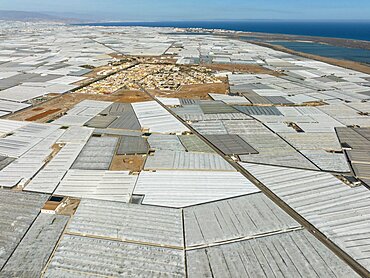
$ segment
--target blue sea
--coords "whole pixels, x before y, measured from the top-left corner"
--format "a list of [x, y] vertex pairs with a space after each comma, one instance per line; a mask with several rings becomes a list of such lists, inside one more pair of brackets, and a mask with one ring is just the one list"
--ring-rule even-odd
[[288, 41], [270, 41], [269, 43], [283, 46], [296, 51], [301, 52], [322, 56], [336, 59], [347, 60], [370, 64], [370, 50], [354, 48], [350, 48], [334, 46], [325, 44], [317, 43], [302, 42]]
[[159, 27], [197, 28], [214, 29], [220, 29], [250, 32], [257, 32], [279, 34], [284, 34], [325, 37], [351, 39], [370, 41], [370, 20], [367, 22], [299, 22], [267, 21], [186, 21], [152, 22], [117, 22], [84, 24], [84, 25], [97, 26], [136, 26]]
[[[250, 32], [297, 35], [336, 38], [356, 40], [370, 41], [370, 21], [366, 22], [299, 22], [267, 21], [173, 21], [171, 22], [119, 22], [99, 23], [81, 24], [91, 26], [133, 26], [156, 27], [200, 28], [209, 29], [219, 29]], [[280, 42], [269, 42], [281, 45], [296, 51], [327, 57], [339, 59], [348, 60], [365, 63], [370, 63], [370, 50], [354, 48], [339, 47], [317, 43], [293, 42], [284, 41]], [[252, 37], [244, 37], [250, 40], [257, 39]]]

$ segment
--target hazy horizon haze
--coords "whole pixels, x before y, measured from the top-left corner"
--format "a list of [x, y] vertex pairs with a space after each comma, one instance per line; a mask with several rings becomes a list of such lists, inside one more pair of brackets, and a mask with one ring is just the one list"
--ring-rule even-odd
[[153, 1], [145, 0], [129, 1], [125, 0], [121, 1], [117, 0], [82, 0], [78, 1], [66, 0], [60, 2], [47, 0], [13, 0], [12, 2], [0, 3], [0, 10], [7, 10], [37, 12], [92, 20], [93, 19], [101, 21], [107, 20], [114, 21], [139, 21], [188, 20], [366, 20], [370, 20], [370, 1], [361, 0], [357, 0], [349, 2], [344, 0], [332, 1], [325, 1], [313, 0], [309, 2], [300, 0], [277, 1], [269, 0], [262, 1], [254, 0], [245, 1], [241, 0], [232, 0], [227, 2], [218, 0], [204, 0], [198, 1], [190, 0], [186, 1], [174, 0], [167, 0]]

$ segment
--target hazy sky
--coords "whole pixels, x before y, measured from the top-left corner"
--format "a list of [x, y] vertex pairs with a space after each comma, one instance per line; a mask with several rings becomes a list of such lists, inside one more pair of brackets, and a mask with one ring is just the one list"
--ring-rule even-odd
[[16, 10], [25, 11], [74, 13], [92, 16], [98, 19], [117, 20], [135, 20], [142, 21], [165, 20], [195, 20], [228, 19], [290, 19], [294, 20], [299, 19], [338, 19], [349, 20], [353, 19], [370, 20], [370, 0], [354, 0], [350, 1], [346, 0], [0, 0], [0, 10]]

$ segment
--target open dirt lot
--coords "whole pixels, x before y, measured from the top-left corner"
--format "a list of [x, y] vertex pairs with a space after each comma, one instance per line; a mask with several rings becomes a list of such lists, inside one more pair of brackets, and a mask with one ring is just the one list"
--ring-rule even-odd
[[[55, 108], [57, 109], [53, 109], [47, 110], [45, 111], [30, 117], [24, 120], [29, 121], [37, 121], [45, 118], [49, 116], [49, 115], [53, 115], [60, 111], [61, 109], [59, 108]], [[39, 107], [40, 110], [34, 110], [32, 111], [37, 111], [44, 110], [44, 108]], [[38, 109], [37, 107], [36, 109]]]
[[275, 76], [279, 76], [283, 75], [279, 72], [268, 69], [258, 65], [238, 64], [202, 64], [202, 66], [216, 71], [222, 71], [241, 72], [245, 73], [264, 74], [269, 74]]
[[52, 99], [46, 102], [38, 104], [36, 107], [32, 107], [6, 117], [7, 119], [25, 121], [23, 120], [32, 121], [43, 123], [47, 122], [58, 117], [70, 109], [75, 105], [79, 103], [84, 100], [96, 100], [118, 102], [132, 103], [136, 102], [147, 101], [151, 98], [144, 93], [140, 91], [127, 91], [123, 90], [111, 95], [84, 94], [72, 93], [66, 94]]
[[210, 99], [207, 93], [211, 93], [226, 94], [228, 91], [229, 87], [227, 83], [215, 83], [211, 84], [206, 84], [190, 85], [186, 85], [182, 86], [176, 91], [165, 91], [151, 90], [150, 93], [156, 96], [165, 97], [183, 98], [204, 99]]
[[115, 155], [113, 158], [110, 169], [112, 171], [120, 171], [124, 170], [128, 171], [137, 172], [141, 171], [144, 165], [146, 158], [145, 156], [139, 155]]

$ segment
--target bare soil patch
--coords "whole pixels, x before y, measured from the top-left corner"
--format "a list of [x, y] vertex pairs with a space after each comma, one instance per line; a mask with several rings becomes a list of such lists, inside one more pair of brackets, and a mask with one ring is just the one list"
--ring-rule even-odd
[[112, 171], [119, 171], [126, 170], [134, 172], [138, 172], [142, 170], [145, 162], [145, 157], [141, 155], [115, 155], [113, 158], [110, 169]]
[[[36, 121], [44, 118], [48, 116], [56, 113], [60, 111], [61, 109], [59, 108], [55, 108], [57, 109], [51, 109], [35, 115], [24, 120], [29, 121]], [[33, 111], [35, 111], [34, 109]]]
[[[95, 100], [117, 102], [122, 102], [131, 103], [151, 100], [150, 97], [143, 92], [139, 91], [127, 91], [123, 90], [111, 95], [86, 94], [72, 93], [65, 94], [61, 96], [55, 97], [45, 102], [38, 104], [38, 107], [31, 107], [14, 114], [9, 115], [6, 117], [7, 119], [23, 121], [30, 121], [30, 120], [41, 123], [45, 123], [49, 121], [57, 118], [67, 111], [72, 108], [77, 104], [84, 100]], [[38, 113], [42, 110], [46, 111], [42, 113]]]
[[150, 93], [157, 96], [164, 97], [184, 98], [197, 99], [201, 99], [205, 100], [211, 98], [207, 95], [210, 93], [227, 94], [229, 87], [227, 83], [213, 83], [211, 84], [188, 85], [181, 86], [178, 91], [167, 91], [151, 90]]
[[202, 64], [202, 66], [216, 71], [225, 71], [238, 72], [258, 74], [267, 74], [275, 76], [282, 76], [283, 74], [277, 71], [274, 71], [263, 67], [258, 65], [240, 64]]

